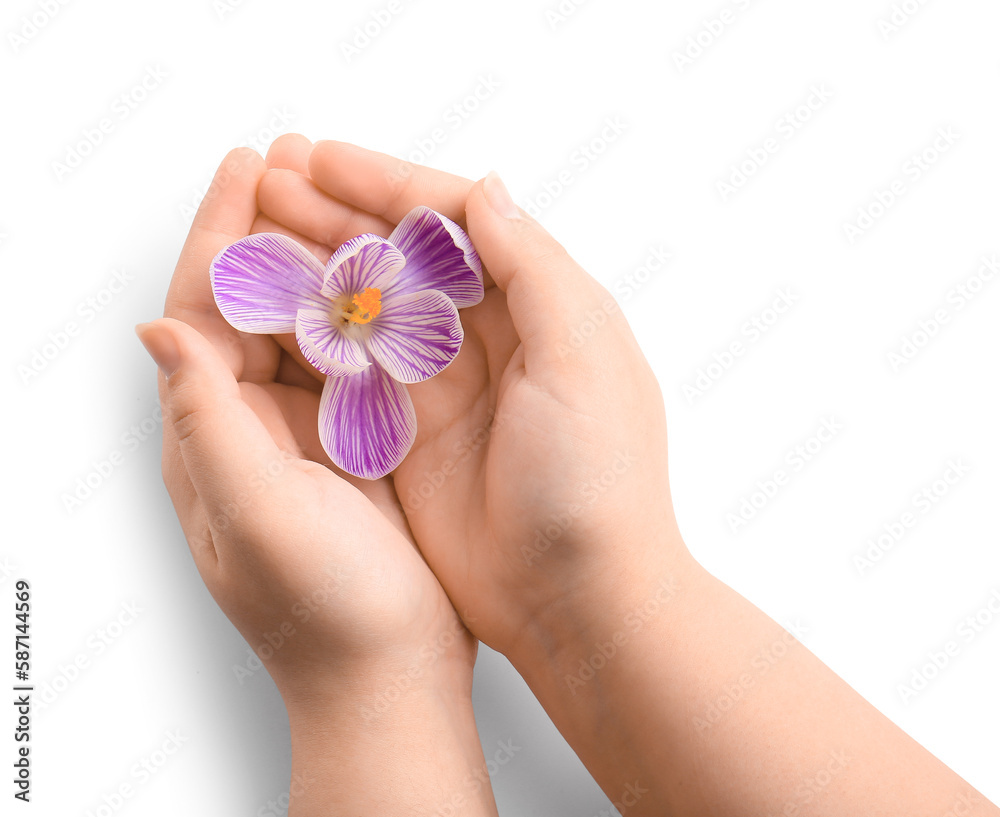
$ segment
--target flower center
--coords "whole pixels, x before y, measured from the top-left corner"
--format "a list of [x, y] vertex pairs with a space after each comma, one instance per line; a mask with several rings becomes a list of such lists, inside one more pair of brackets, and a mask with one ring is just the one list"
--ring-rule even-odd
[[375, 318], [381, 310], [381, 292], [379, 288], [370, 287], [355, 295], [349, 303], [344, 299], [337, 304], [332, 311], [331, 317], [340, 318], [344, 323], [367, 324]]

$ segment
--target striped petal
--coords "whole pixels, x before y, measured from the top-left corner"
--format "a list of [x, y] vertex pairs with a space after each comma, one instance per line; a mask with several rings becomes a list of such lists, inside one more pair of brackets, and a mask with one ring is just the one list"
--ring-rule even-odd
[[454, 360], [462, 344], [464, 333], [456, 306], [445, 293], [434, 290], [394, 296], [383, 300], [381, 312], [371, 326], [364, 342], [372, 356], [393, 378], [404, 383], [417, 383], [437, 374]]
[[412, 293], [431, 289], [441, 291], [448, 295], [459, 309], [474, 305], [483, 299], [483, 279], [480, 259], [469, 238], [459, 226], [442, 215], [422, 205], [409, 212], [390, 235], [389, 241], [399, 249], [406, 258], [406, 264], [389, 291], [393, 294]]
[[341, 377], [358, 373], [371, 365], [360, 342], [349, 337], [346, 333], [332, 324], [328, 311], [312, 309], [303, 309], [298, 312], [295, 327], [296, 338], [300, 349], [310, 364], [320, 372], [330, 377]]
[[322, 295], [334, 300], [345, 295], [350, 297], [370, 287], [385, 289], [404, 266], [405, 258], [397, 248], [383, 238], [372, 234], [365, 234], [350, 240], [341, 246], [331, 257], [326, 267], [326, 277], [322, 287]]
[[215, 257], [210, 268], [210, 279], [215, 300], [222, 314], [229, 323], [240, 331], [259, 334], [272, 334], [293, 332], [299, 309], [321, 307], [319, 294], [323, 283], [324, 269], [311, 253], [292, 239], [276, 233], [261, 233], [248, 236], [230, 245]]
[[366, 479], [376, 479], [386, 475], [398, 466], [412, 446], [416, 430], [416, 419], [413, 405], [405, 387], [375, 364], [360, 373], [345, 377], [332, 377], [327, 380], [321, 398], [319, 414], [319, 431], [322, 444], [333, 463], [347, 472]]

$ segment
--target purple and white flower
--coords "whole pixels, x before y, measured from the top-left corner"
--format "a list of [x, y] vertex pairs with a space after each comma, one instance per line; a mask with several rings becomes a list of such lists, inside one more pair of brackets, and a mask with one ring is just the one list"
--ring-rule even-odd
[[383, 476], [397, 467], [413, 444], [416, 430], [415, 410], [404, 384], [421, 382], [441, 372], [458, 354], [464, 335], [457, 309], [478, 304], [484, 296], [481, 262], [470, 240], [458, 225], [427, 207], [417, 207], [405, 216], [387, 240], [372, 234], [361, 235], [343, 244], [323, 267], [303, 246], [281, 234], [263, 233], [248, 236], [227, 247], [211, 263], [211, 283], [217, 305], [228, 322], [242, 332], [262, 334], [294, 333], [305, 359], [327, 378], [320, 401], [319, 432], [324, 449], [338, 468], [369, 480]]

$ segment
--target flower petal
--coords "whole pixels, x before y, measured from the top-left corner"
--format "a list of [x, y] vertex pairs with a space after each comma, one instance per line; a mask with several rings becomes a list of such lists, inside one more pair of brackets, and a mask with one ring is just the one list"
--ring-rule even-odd
[[386, 475], [398, 466], [412, 446], [416, 431], [416, 419], [413, 405], [404, 385], [396, 381], [378, 366], [374, 364], [357, 375], [328, 378], [321, 397], [319, 415], [319, 429], [322, 445], [333, 462], [343, 470], [365, 479], [376, 479]]
[[459, 308], [475, 305], [483, 299], [483, 282], [481, 261], [470, 239], [460, 227], [449, 219], [427, 207], [422, 206], [410, 211], [391, 234], [389, 239], [406, 257], [406, 265], [391, 288], [392, 293], [415, 292], [431, 289], [441, 291], [450, 297]]
[[383, 301], [382, 311], [372, 324], [364, 342], [373, 357], [393, 378], [404, 383], [416, 383], [434, 376], [451, 363], [458, 353], [464, 337], [463, 329], [456, 306], [445, 293], [434, 290], [394, 296]]
[[363, 234], [344, 243], [331, 257], [326, 266], [325, 278], [321, 293], [328, 298], [335, 299], [343, 295], [352, 296], [370, 287], [385, 289], [404, 266], [405, 258], [397, 248], [382, 237], [372, 234]]
[[298, 312], [295, 327], [296, 338], [300, 349], [310, 364], [319, 371], [327, 376], [340, 377], [358, 373], [371, 365], [361, 343], [351, 338], [343, 331], [333, 325], [327, 311], [312, 309], [303, 309]]
[[230, 245], [216, 256], [210, 267], [210, 279], [216, 303], [226, 320], [238, 330], [250, 333], [271, 334], [290, 332], [294, 330], [298, 309], [320, 306], [319, 296], [324, 274], [323, 267], [308, 250], [286, 236], [274, 233], [261, 233], [248, 236]]

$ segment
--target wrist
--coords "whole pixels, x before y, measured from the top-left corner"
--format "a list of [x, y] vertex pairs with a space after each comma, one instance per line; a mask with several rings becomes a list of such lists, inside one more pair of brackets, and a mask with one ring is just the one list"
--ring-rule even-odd
[[406, 674], [395, 666], [357, 675], [328, 687], [319, 695], [286, 700], [291, 731], [292, 753], [292, 784], [290, 817], [299, 817], [335, 813], [409, 813], [421, 808], [426, 813], [458, 813], [496, 817], [488, 771], [483, 757], [471, 701], [471, 671], [459, 671], [443, 663]]
[[667, 548], [654, 549], [661, 557], [605, 577], [595, 585], [588, 604], [585, 594], [569, 601], [529, 638], [523, 638], [512, 661], [544, 709], [616, 807], [631, 814], [641, 796], [642, 804], [634, 810], [636, 814], [674, 813], [669, 791], [661, 791], [656, 781], [661, 777], [663, 760], [655, 751], [639, 751], [634, 743], [650, 726], [657, 703], [677, 695], [671, 684], [673, 668], [665, 672], [658, 658], [668, 656], [668, 661], [690, 666], [690, 651], [685, 651], [687, 620], [711, 594], [711, 577], [682, 546], [666, 557]]
[[676, 531], [660, 535], [638, 548], [635, 542], [614, 543], [601, 549], [618, 559], [608, 564], [594, 565], [558, 594], [542, 613], [535, 615], [506, 656], [531, 685], [533, 680], [548, 682], [548, 676], [559, 674], [560, 681], [577, 671], [584, 676], [590, 675], [586, 665], [602, 665], [644, 630], [669, 618], [676, 599], [705, 572], [690, 554]]
[[298, 723], [305, 730], [319, 719], [337, 718], [347, 720], [360, 719], [373, 725], [384, 719], [392, 720], [395, 714], [409, 706], [419, 707], [443, 694], [455, 701], [471, 700], [472, 679], [477, 643], [463, 626], [456, 624], [455, 630], [442, 632], [424, 645], [390, 655], [368, 656], [340, 656], [318, 667], [313, 665], [285, 669], [276, 680], [285, 703], [293, 731]]

